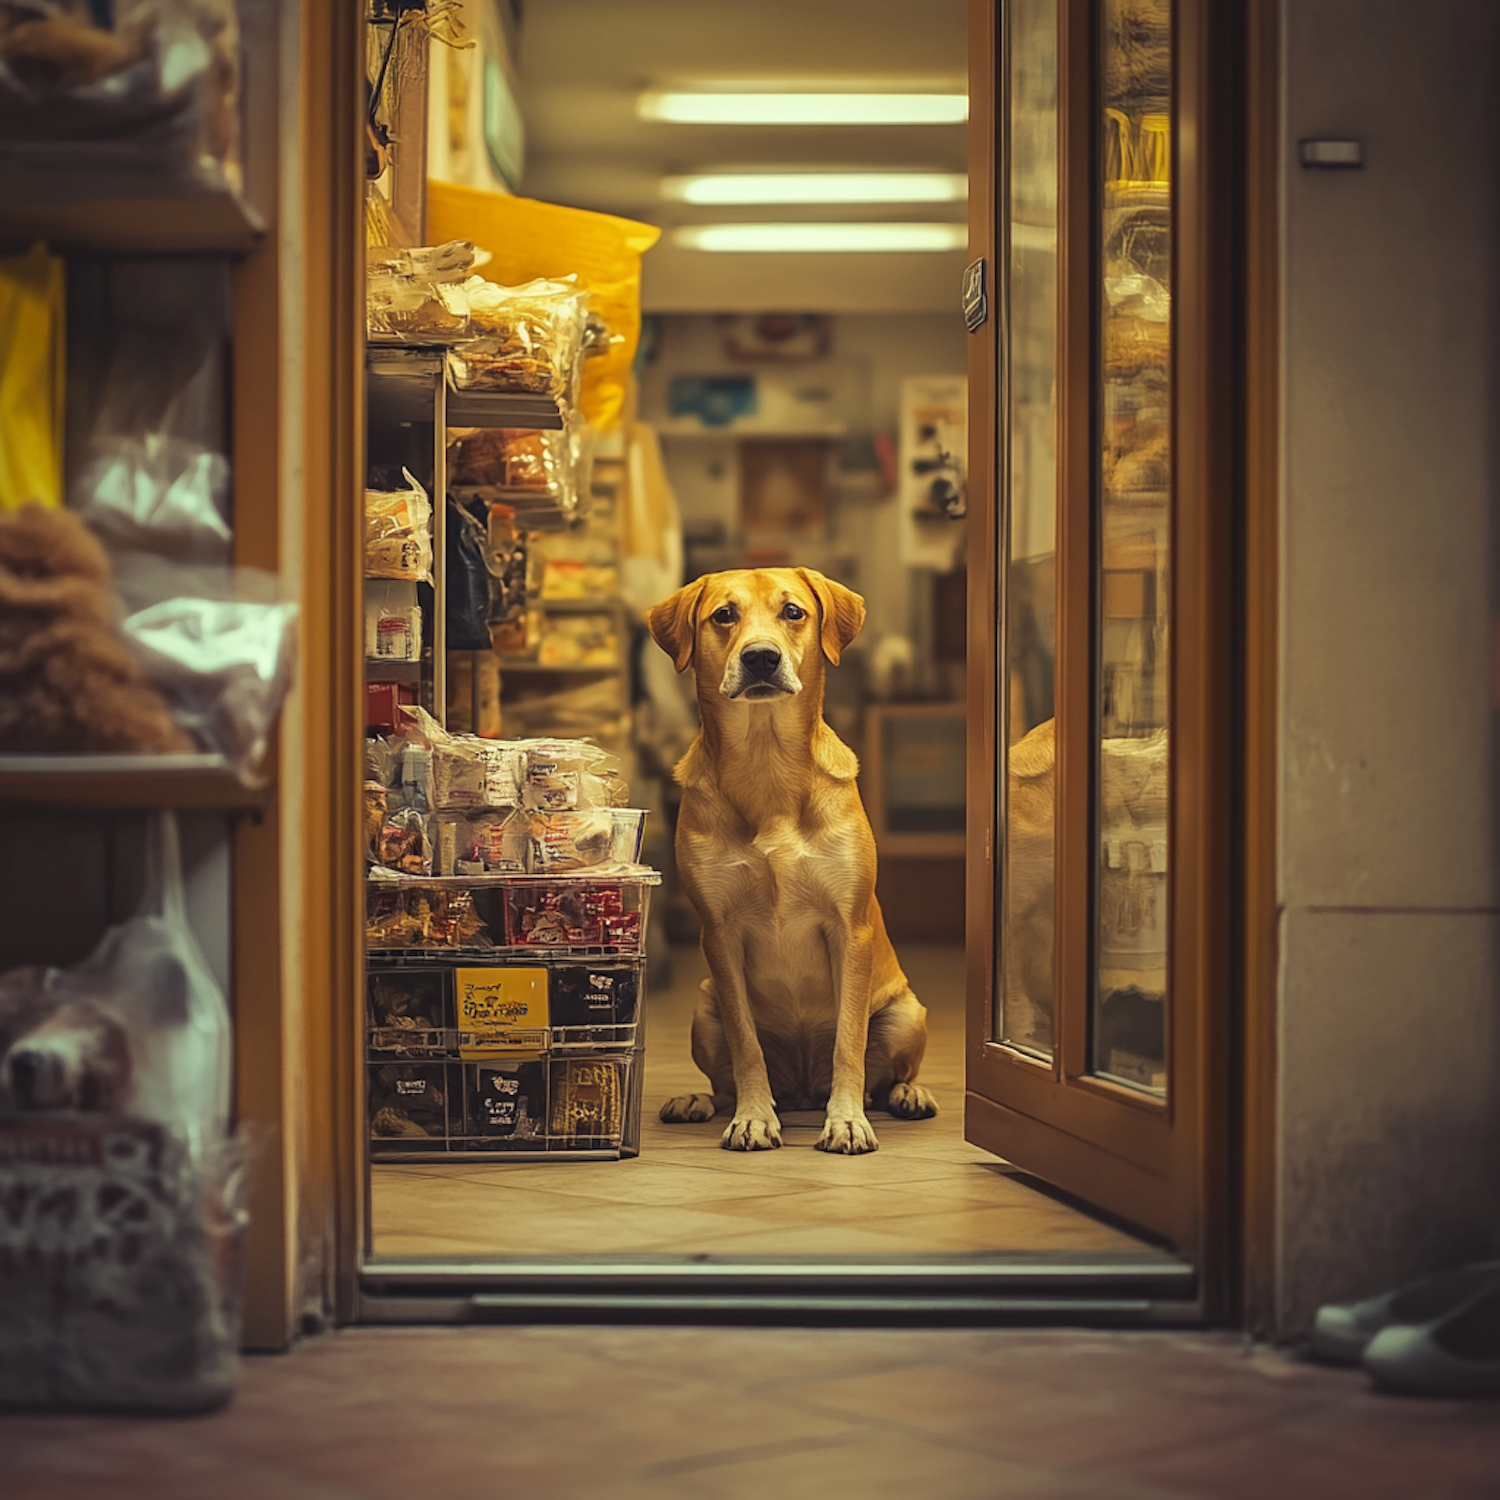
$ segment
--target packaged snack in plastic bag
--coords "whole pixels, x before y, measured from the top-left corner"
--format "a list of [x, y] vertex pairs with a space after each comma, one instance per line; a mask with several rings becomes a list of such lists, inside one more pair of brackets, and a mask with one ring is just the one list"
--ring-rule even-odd
[[528, 494], [562, 495], [569, 486], [570, 455], [565, 432], [557, 431], [492, 428], [488, 429], [450, 429], [449, 456], [449, 481], [456, 486], [481, 488], [499, 493], [518, 491]]
[[473, 893], [466, 890], [451, 890], [440, 887], [430, 890], [403, 888], [382, 891], [376, 883], [367, 894], [366, 943], [369, 949], [490, 948], [494, 946], [486, 924], [475, 909]]
[[579, 288], [575, 277], [540, 279], [510, 288], [475, 276], [463, 284], [470, 315], [470, 337], [449, 351], [449, 370], [452, 383], [459, 389], [529, 392], [572, 402], [587, 313], [587, 294]]
[[527, 870], [531, 873], [555, 874], [612, 862], [614, 846], [614, 823], [609, 809], [597, 809], [589, 811], [532, 812], [527, 815]]
[[470, 329], [469, 301], [463, 284], [476, 258], [472, 243], [455, 239], [437, 246], [410, 248], [369, 248], [366, 257], [366, 299], [367, 333], [372, 340], [440, 344], [468, 337]]
[[427, 815], [415, 808], [404, 807], [387, 814], [375, 835], [375, 844], [372, 852], [375, 864], [406, 875], [431, 875], [433, 871], [433, 853], [429, 836]]
[[407, 470], [402, 469], [408, 487], [395, 491], [366, 489], [366, 545], [365, 574], [369, 578], [432, 582], [431, 503], [424, 488]]
[[531, 278], [576, 273], [589, 296], [589, 310], [600, 315], [620, 341], [611, 343], [602, 356], [583, 360], [579, 410], [599, 432], [611, 432], [619, 421], [639, 342], [641, 257], [659, 238], [661, 231], [653, 226], [609, 215], [432, 180], [427, 191], [427, 231], [435, 237], [448, 233], [461, 234], [491, 248], [493, 257], [484, 273], [495, 281], [516, 284]]
[[365, 638], [365, 656], [370, 661], [414, 662], [420, 660], [422, 651], [422, 612], [416, 598], [416, 583], [402, 580], [367, 580], [364, 592]]

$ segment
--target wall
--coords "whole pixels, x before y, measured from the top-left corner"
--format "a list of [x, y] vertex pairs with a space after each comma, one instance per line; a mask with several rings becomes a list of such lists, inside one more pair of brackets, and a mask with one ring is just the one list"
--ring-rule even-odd
[[[1307, 0], [1283, 6], [1285, 84], [1283, 631], [1280, 897], [1279, 1320], [1283, 1333], [1305, 1328], [1320, 1301], [1364, 1296], [1423, 1271], [1500, 1251], [1500, 1043], [1492, 673], [1497, 381], [1495, 362], [1497, 48], [1500, 10], [1483, 0], [1411, 6], [1394, 0]], [[1299, 138], [1355, 134], [1366, 143], [1363, 171], [1309, 171], [1296, 164]]]
[[[909, 376], [959, 374], [965, 370], [966, 334], [956, 305], [945, 313], [836, 315], [828, 359], [793, 367], [734, 365], [723, 356], [720, 328], [709, 315], [661, 317], [659, 355], [642, 373], [641, 416], [665, 426], [667, 385], [673, 375], [762, 369], [774, 378], [781, 369], [794, 369], [798, 385], [828, 390], [833, 398], [829, 415], [852, 433], [898, 431], [901, 381]], [[849, 574], [845, 580], [865, 594], [870, 612], [862, 643], [867, 650], [882, 633], [909, 630], [909, 582], [902, 562], [896, 497], [871, 495], [843, 499], [835, 510], [833, 531], [827, 543], [806, 543], [797, 560]], [[666, 437], [664, 445], [668, 468], [685, 522], [720, 519], [732, 533], [738, 519], [738, 471], [735, 436]], [[954, 549], [961, 546], [962, 527], [952, 526]]]

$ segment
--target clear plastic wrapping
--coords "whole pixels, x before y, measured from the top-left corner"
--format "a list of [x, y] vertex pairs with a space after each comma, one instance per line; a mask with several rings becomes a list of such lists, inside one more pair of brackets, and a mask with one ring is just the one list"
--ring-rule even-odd
[[85, 522], [111, 548], [144, 549], [178, 561], [195, 564], [223, 564], [229, 561], [233, 535], [228, 522], [230, 471], [227, 459], [198, 445], [159, 433], [137, 438], [104, 438], [95, 443], [94, 455], [71, 489], [72, 503]]
[[460, 389], [528, 392], [574, 403], [587, 311], [587, 293], [578, 286], [576, 278], [540, 279], [510, 288], [474, 276], [464, 283], [470, 318], [470, 337], [449, 352], [449, 371], [453, 384]]
[[495, 428], [487, 429], [451, 429], [449, 455], [449, 480], [452, 485], [490, 490], [500, 493], [518, 491], [561, 498], [569, 483], [570, 456], [566, 432], [557, 431]]
[[468, 337], [470, 330], [469, 302], [463, 281], [476, 260], [473, 244], [456, 239], [434, 247], [368, 249], [366, 257], [366, 307], [368, 336], [377, 341], [428, 344], [450, 343]]
[[367, 488], [365, 502], [365, 571], [367, 578], [432, 582], [431, 502], [424, 487], [404, 468], [401, 473], [408, 483], [405, 489], [390, 491]]

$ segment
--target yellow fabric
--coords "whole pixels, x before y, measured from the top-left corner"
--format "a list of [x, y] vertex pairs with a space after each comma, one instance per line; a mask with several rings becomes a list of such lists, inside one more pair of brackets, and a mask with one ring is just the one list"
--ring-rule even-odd
[[65, 390], [64, 345], [65, 294], [63, 262], [39, 243], [23, 256], [0, 259], [0, 511], [15, 510], [30, 502], [56, 507], [62, 504], [63, 431]]
[[659, 228], [631, 220], [432, 180], [428, 181], [426, 238], [431, 245], [461, 238], [491, 252], [493, 259], [478, 271], [486, 279], [511, 287], [533, 279], [577, 274], [590, 296], [590, 305], [625, 342], [611, 345], [606, 353], [585, 360], [580, 405], [583, 415], [599, 432], [610, 432], [619, 421], [639, 339], [641, 258], [660, 236]]

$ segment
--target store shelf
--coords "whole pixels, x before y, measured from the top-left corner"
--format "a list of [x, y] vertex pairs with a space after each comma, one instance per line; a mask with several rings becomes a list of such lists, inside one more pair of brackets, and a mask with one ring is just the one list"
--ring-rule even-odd
[[591, 664], [575, 663], [551, 665], [542, 664], [532, 660], [499, 657], [501, 676], [508, 673], [514, 675], [609, 675], [621, 670], [622, 665], [618, 660], [607, 664]]
[[[431, 423], [434, 419], [438, 380], [444, 375], [447, 351], [445, 347], [371, 344], [367, 352], [367, 386], [370, 420], [399, 423]], [[446, 390], [446, 421], [449, 426], [561, 430], [563, 422], [557, 402], [549, 397], [526, 393], [464, 391]]]
[[[463, 889], [486, 886], [534, 886], [539, 884], [608, 882], [656, 886], [661, 884], [661, 873], [652, 867], [641, 865], [603, 864], [580, 869], [551, 873], [519, 872], [448, 876], [389, 874], [383, 875], [367, 874], [367, 886], [370, 891], [413, 889]], [[402, 952], [452, 951], [432, 949], [394, 950], [371, 951]]]
[[564, 426], [558, 403], [550, 397], [524, 393], [481, 392], [449, 390], [447, 404], [448, 425], [462, 427], [489, 427], [559, 430]]
[[264, 785], [246, 786], [223, 757], [213, 754], [189, 753], [162, 755], [103, 754], [0, 754], [0, 804], [107, 810], [169, 807], [231, 810], [261, 807], [270, 793]]
[[581, 613], [602, 613], [611, 612], [618, 608], [622, 601], [615, 596], [607, 596], [576, 598], [548, 598], [544, 596], [538, 601], [544, 612], [564, 614]]
[[365, 665], [365, 676], [368, 681], [418, 682], [422, 679], [423, 662], [410, 662], [367, 659]]
[[54, 247], [70, 247], [113, 252], [169, 254], [186, 253], [246, 253], [264, 235], [264, 223], [248, 204], [230, 191], [185, 191], [173, 194], [146, 187], [136, 196], [111, 183], [108, 196], [83, 196], [78, 191], [74, 174], [21, 169], [0, 163], [0, 241], [18, 247], [43, 239]]
[[841, 440], [848, 435], [849, 428], [843, 424], [810, 425], [805, 427], [764, 425], [745, 422], [737, 422], [721, 426], [706, 426], [699, 422], [674, 419], [662, 423], [657, 427], [658, 437], [665, 438], [707, 440], [736, 440], [746, 438], [778, 440]]

